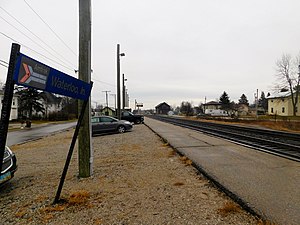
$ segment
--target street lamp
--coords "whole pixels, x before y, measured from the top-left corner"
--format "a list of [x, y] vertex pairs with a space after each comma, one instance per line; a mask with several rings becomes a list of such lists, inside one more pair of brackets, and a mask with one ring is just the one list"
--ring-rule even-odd
[[117, 44], [117, 115], [118, 119], [121, 119], [121, 105], [120, 88], [120, 56], [125, 56], [125, 53], [120, 53], [120, 46], [121, 45]]
[[123, 99], [122, 103], [123, 101], [123, 107], [122, 110], [123, 108], [123, 112], [126, 106], [126, 102], [125, 104], [126, 99], [125, 96], [126, 92], [125, 85], [125, 81], [127, 81], [127, 78], [126, 80], [123, 73], [122, 80], [122, 85], [123, 83], [122, 87], [123, 85], [122, 90], [123, 94], [122, 95]]

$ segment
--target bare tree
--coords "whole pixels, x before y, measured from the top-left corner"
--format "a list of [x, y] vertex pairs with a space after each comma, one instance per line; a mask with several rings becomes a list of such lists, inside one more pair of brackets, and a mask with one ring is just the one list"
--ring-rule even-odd
[[299, 71], [300, 67], [300, 55], [299, 55], [294, 59], [288, 54], [283, 54], [280, 60], [277, 60], [276, 64], [277, 68], [277, 75], [279, 83], [278, 86], [281, 89], [288, 89], [291, 95], [292, 102], [293, 108], [293, 115], [296, 116], [297, 109], [297, 105], [299, 94], [299, 79], [300, 75]]

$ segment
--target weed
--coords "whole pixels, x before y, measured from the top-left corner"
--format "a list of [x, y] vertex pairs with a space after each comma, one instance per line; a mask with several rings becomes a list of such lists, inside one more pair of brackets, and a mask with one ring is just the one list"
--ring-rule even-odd
[[170, 152], [169, 150], [168, 157], [174, 157], [176, 155], [176, 151], [172, 150]]
[[192, 160], [191, 160], [185, 156], [181, 156], [179, 159], [187, 166], [188, 166], [192, 165], [193, 161], [192, 163]]
[[76, 205], [85, 204], [90, 196], [90, 195], [87, 191], [83, 190], [82, 190], [72, 193], [67, 201], [69, 205]]
[[218, 211], [220, 214], [220, 215], [224, 217], [230, 214], [231, 213], [236, 213], [241, 211], [241, 209], [236, 203], [232, 202], [226, 202], [223, 206], [222, 208], [218, 209]]

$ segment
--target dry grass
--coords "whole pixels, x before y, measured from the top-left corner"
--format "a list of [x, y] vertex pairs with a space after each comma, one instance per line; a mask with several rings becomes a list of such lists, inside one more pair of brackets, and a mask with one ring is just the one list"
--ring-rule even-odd
[[175, 156], [177, 154], [176, 151], [172, 150], [171, 149], [168, 153], [168, 157], [170, 157], [170, 158]]
[[66, 207], [65, 205], [56, 205], [52, 206], [47, 206], [41, 209], [40, 210], [41, 213], [46, 213], [57, 212], [64, 211]]
[[174, 183], [174, 186], [183, 186], [185, 184], [182, 182], [178, 182]]
[[222, 208], [218, 209], [218, 213], [222, 216], [225, 217], [230, 214], [232, 213], [236, 213], [241, 211], [241, 210], [240, 206], [233, 202], [226, 202], [223, 206]]
[[77, 205], [86, 204], [90, 195], [87, 191], [83, 190], [81, 190], [76, 192], [75, 192], [70, 195], [69, 199], [67, 199], [68, 205]]
[[192, 165], [193, 162], [188, 158], [186, 156], [182, 156], [179, 158], [181, 162], [182, 161], [186, 166], [188, 166]]

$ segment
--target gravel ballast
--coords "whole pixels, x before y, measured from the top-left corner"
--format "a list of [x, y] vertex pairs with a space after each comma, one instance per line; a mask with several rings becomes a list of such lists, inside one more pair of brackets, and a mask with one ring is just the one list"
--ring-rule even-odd
[[94, 160], [93, 165], [93, 177], [82, 179], [77, 178], [78, 171], [77, 148], [75, 149], [61, 196], [62, 201], [60, 204], [52, 205], [65, 161], [74, 130], [71, 130], [21, 145], [11, 146], [17, 157], [19, 168], [12, 180], [1, 188], [0, 197], [0, 224], [179, 224], [261, 224], [256, 218], [243, 210], [230, 199], [217, 189], [191, 166], [190, 160], [177, 154], [145, 125], [135, 125], [131, 133], [102, 135], [93, 137]]

